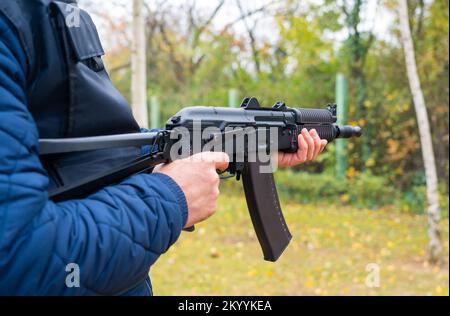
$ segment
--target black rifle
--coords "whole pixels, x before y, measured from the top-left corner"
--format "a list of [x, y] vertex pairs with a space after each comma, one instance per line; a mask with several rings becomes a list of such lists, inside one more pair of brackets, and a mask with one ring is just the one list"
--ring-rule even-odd
[[[250, 154], [263, 151], [269, 155], [274, 149], [289, 153], [295, 153], [298, 149], [298, 136], [302, 129], [316, 129], [320, 137], [330, 142], [337, 138], [361, 137], [361, 127], [337, 126], [336, 105], [328, 105], [326, 109], [312, 109], [288, 108], [283, 102], [278, 102], [271, 108], [262, 108], [256, 98], [246, 98], [239, 109], [214, 107], [187, 107], [168, 120], [165, 130], [154, 133], [127, 134], [81, 138], [55, 139], [40, 139], [40, 156], [65, 153], [123, 147], [151, 145], [151, 153], [126, 164], [100, 174], [95, 174], [88, 178], [81, 179], [75, 183], [69, 183], [49, 192], [49, 197], [55, 202], [85, 197], [106, 186], [117, 183], [134, 174], [151, 171], [156, 165], [184, 157], [174, 146], [181, 143], [188, 137], [189, 155], [211, 148], [227, 152], [230, 156], [230, 163], [227, 171], [238, 179], [242, 176], [244, 189], [248, 207], [255, 231], [263, 252], [265, 261], [276, 261], [290, 242], [291, 236], [282, 213], [272, 172], [261, 173], [262, 166], [267, 166], [267, 162], [262, 162], [260, 158], [252, 159]], [[199, 149], [195, 149], [193, 136], [198, 131], [201, 137]], [[249, 141], [252, 134], [256, 134], [256, 143]], [[243, 139], [240, 145], [236, 144], [239, 137]], [[202, 133], [212, 129], [212, 133]], [[230, 148], [230, 139], [234, 140]], [[274, 148], [273, 143], [279, 144]], [[195, 122], [200, 122], [199, 127]]]

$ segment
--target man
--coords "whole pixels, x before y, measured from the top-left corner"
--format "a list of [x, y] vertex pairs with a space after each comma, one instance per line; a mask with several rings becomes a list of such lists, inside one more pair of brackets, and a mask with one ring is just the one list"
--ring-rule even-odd
[[[151, 265], [176, 241], [184, 227], [189, 227], [206, 219], [215, 212], [219, 181], [216, 170], [226, 170], [229, 158], [223, 153], [203, 153], [200, 159], [188, 159], [157, 167], [154, 173], [136, 175], [114, 186], [107, 187], [84, 199], [55, 203], [48, 199], [48, 189], [90, 174], [101, 171], [141, 155], [144, 149], [132, 148], [108, 150], [57, 156], [40, 160], [38, 153], [38, 138], [77, 137], [137, 132], [139, 128], [132, 116], [128, 104], [112, 85], [101, 60], [103, 52], [95, 27], [86, 12], [76, 10], [74, 1], [26, 0], [0, 1], [0, 294], [13, 295], [151, 295], [152, 291], [148, 275]], [[309, 134], [305, 129], [299, 137], [300, 148], [297, 154], [279, 154], [279, 165], [290, 166], [315, 159], [326, 145], [313, 130]], [[73, 25], [68, 22], [74, 12], [80, 15]]]

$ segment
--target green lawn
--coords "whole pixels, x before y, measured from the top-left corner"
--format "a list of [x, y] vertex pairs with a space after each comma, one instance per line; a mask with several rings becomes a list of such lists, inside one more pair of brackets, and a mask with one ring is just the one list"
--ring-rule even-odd
[[[198, 226], [195, 233], [183, 233], [178, 242], [160, 259], [151, 272], [155, 295], [449, 295], [449, 219], [442, 220], [445, 258], [440, 265], [434, 266], [426, 262], [427, 235], [426, 230], [426, 217], [399, 213], [395, 209], [365, 210], [346, 207], [288, 204], [283, 205], [286, 218], [294, 238], [279, 261], [275, 263], [264, 262], [248, 215], [244, 198], [235, 194], [226, 194], [220, 198], [218, 214], [208, 221]], [[371, 263], [378, 263], [380, 270], [380, 288], [369, 288], [364, 284], [367, 277], [366, 266]]]

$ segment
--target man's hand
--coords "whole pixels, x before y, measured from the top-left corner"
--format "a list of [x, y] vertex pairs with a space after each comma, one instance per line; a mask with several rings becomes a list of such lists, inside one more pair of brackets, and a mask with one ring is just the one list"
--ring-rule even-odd
[[[162, 173], [167, 175], [173, 179], [180, 187], [184, 193], [186, 198], [189, 212], [186, 227], [190, 227], [205, 220], [214, 214], [216, 210], [216, 204], [219, 193], [219, 189], [220, 179], [217, 170], [222, 171], [227, 170], [229, 163], [229, 158], [227, 154], [219, 152], [204, 152], [185, 159], [175, 161], [171, 163], [157, 166], [154, 171], [156, 173]], [[284, 153], [280, 152], [277, 156], [279, 166], [284, 167], [291, 167], [309, 161], [315, 160], [319, 154], [323, 151], [327, 144], [327, 140], [321, 140], [316, 130], [308, 131], [304, 128], [298, 138], [299, 150], [295, 153]]]
[[227, 154], [219, 152], [204, 152], [185, 159], [175, 161], [171, 163], [157, 166], [153, 172], [166, 174], [174, 180], [180, 187], [184, 193], [187, 201], [188, 209], [188, 219], [185, 227], [190, 227], [205, 220], [214, 214], [216, 210], [216, 203], [219, 196], [219, 189], [220, 179], [217, 170], [223, 171], [227, 169], [229, 164], [229, 158]]
[[328, 143], [327, 140], [321, 140], [315, 128], [308, 132], [307, 129], [303, 129], [301, 133], [298, 137], [299, 150], [295, 153], [287, 153], [279, 152], [276, 158], [279, 167], [290, 167], [310, 161], [315, 160], [318, 156], [325, 148]]

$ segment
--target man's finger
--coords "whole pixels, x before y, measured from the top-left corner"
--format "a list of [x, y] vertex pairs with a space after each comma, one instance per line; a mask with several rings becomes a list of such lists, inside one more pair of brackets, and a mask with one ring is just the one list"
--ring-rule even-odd
[[230, 160], [228, 154], [224, 153], [220, 152], [222, 153], [215, 153], [221, 155], [217, 155], [216, 159], [214, 161], [216, 170], [223, 172], [228, 169]]
[[310, 131], [310, 134], [314, 141], [314, 146], [315, 144], [314, 151], [314, 155], [313, 159], [316, 160], [320, 152], [322, 147], [321, 140], [316, 130], [314, 129]]
[[306, 161], [307, 159], [308, 149], [308, 145], [304, 138], [302, 134], [300, 134], [298, 138], [299, 149], [297, 153], [297, 157], [298, 157], [300, 163], [302, 163]]
[[194, 161], [210, 163], [214, 163], [215, 167], [215, 169], [220, 171], [224, 171], [228, 168], [230, 160], [228, 154], [221, 152], [202, 152], [191, 157]]
[[308, 160], [312, 160], [314, 156], [314, 149], [315, 151], [314, 141], [307, 129], [303, 129], [302, 132], [302, 134], [305, 140], [308, 145], [308, 151], [307, 158]]
[[321, 148], [320, 153], [322, 153], [326, 147], [328, 143], [328, 141], [324, 139], [321, 140], [322, 145], [321, 143]]

